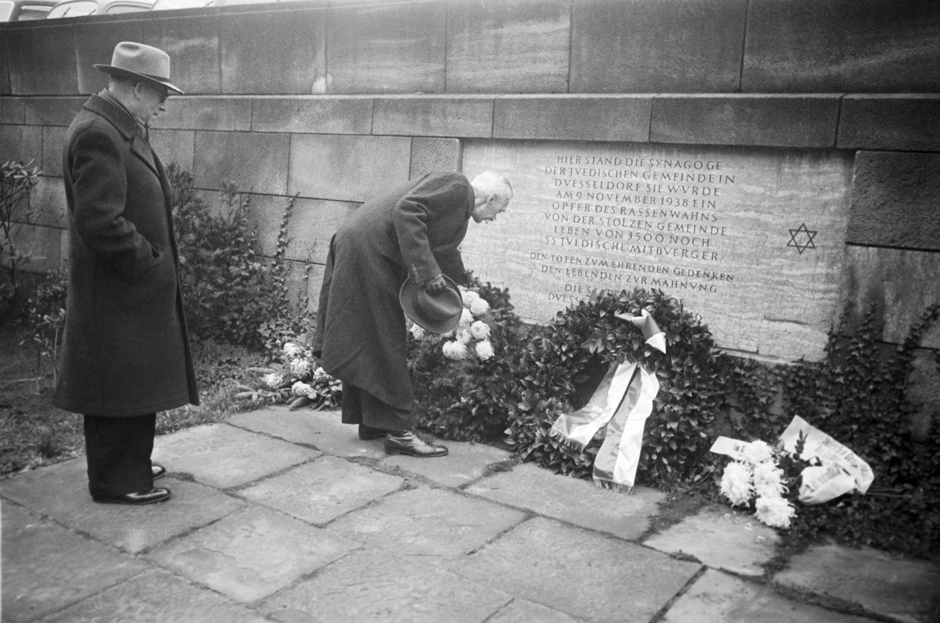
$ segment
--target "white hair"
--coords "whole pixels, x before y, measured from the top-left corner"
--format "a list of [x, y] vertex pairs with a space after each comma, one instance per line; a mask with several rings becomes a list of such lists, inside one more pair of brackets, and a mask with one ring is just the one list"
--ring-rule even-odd
[[486, 171], [473, 178], [471, 185], [477, 195], [487, 196], [495, 194], [503, 198], [507, 201], [513, 197], [513, 191], [510, 183], [507, 178], [490, 171]]

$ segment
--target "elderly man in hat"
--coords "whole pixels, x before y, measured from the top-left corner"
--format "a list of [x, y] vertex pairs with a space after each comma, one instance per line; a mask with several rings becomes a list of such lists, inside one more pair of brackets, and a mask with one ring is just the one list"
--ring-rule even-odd
[[471, 217], [476, 223], [492, 221], [507, 208], [513, 194], [508, 180], [491, 172], [482, 173], [471, 181], [459, 173], [433, 173], [402, 184], [360, 206], [343, 223], [331, 241], [321, 292], [313, 348], [327, 372], [343, 381], [342, 422], [357, 425], [360, 439], [384, 439], [385, 452], [420, 457], [446, 456], [446, 447], [427, 443], [415, 435], [409, 417], [415, 400], [406, 362], [406, 326], [403, 308], [422, 327], [443, 333], [458, 323], [462, 307], [455, 282], [467, 282], [459, 248]]
[[148, 141], [148, 125], [163, 111], [170, 92], [183, 93], [170, 82], [170, 58], [164, 51], [138, 43], [122, 42], [114, 48], [111, 65], [94, 65], [109, 76], [109, 87], [88, 99], [68, 129], [62, 167], [68, 208], [69, 249], [68, 256], [69, 283], [62, 367], [52, 402], [62, 409], [83, 414], [90, 496], [97, 502], [142, 505], [169, 499], [170, 490], [154, 487], [154, 480], [165, 474], [165, 468], [151, 463], [156, 412], [199, 402], [178, 277], [178, 257], [172, 222], [169, 184], [164, 168]]

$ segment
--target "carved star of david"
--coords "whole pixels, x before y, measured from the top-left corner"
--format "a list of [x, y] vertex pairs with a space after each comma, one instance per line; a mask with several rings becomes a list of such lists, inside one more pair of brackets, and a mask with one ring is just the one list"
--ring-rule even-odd
[[798, 251], [801, 255], [805, 249], [809, 248], [816, 249], [813, 240], [818, 231], [808, 230], [805, 223], [802, 223], [798, 229], [789, 229], [791, 238], [786, 247], [795, 247]]

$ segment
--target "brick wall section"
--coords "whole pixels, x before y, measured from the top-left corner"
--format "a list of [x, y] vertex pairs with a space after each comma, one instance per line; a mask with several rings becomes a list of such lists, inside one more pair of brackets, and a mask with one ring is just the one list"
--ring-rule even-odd
[[908, 151], [940, 151], [940, 95], [898, 94], [894, 95], [846, 95], [842, 102], [838, 132], [837, 147], [841, 149], [874, 149]]
[[940, 251], [940, 157], [940, 153], [917, 153], [878, 151], [857, 151], [847, 239], [848, 244]]
[[735, 94], [722, 96], [709, 95], [687, 96], [658, 96], [654, 102], [650, 136], [654, 142], [686, 144], [717, 144], [753, 146], [832, 148], [835, 144], [840, 95], [745, 95]]
[[872, 93], [940, 92], [940, 72], [936, 71], [940, 49], [937, 38], [940, 31], [940, 5], [930, 0], [867, 0], [861, 3], [850, 0], [749, 0], [747, 32], [744, 49], [741, 85], [744, 92], [839, 92]]
[[392, 3], [345, 2], [334, 5], [326, 0], [311, 0], [307, 8], [256, 5], [0, 24], [0, 95], [75, 95], [95, 92], [105, 83], [91, 65], [109, 62], [114, 43], [136, 39], [169, 50], [174, 60], [177, 85], [189, 94], [250, 94], [533, 93], [935, 93], [940, 92], [940, 44], [940, 3], [929, 0], [710, 0], [663, 2], [659, 0], [517, 0], [485, 3], [462, 0], [414, 0]]

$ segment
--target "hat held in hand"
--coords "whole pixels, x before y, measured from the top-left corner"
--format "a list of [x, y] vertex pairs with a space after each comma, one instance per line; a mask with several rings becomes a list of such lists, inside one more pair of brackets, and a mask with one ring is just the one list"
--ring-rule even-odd
[[120, 42], [114, 48], [111, 64], [94, 64], [95, 68], [104, 73], [124, 78], [139, 79], [158, 84], [182, 95], [182, 90], [170, 83], [170, 57], [166, 52], [154, 47], [134, 42]]
[[444, 279], [447, 287], [441, 292], [437, 294], [431, 294], [422, 285], [415, 282], [409, 277], [402, 286], [399, 295], [401, 305], [408, 318], [425, 330], [440, 334], [448, 333], [458, 326], [462, 314], [463, 306], [462, 298], [456, 283], [444, 274]]

